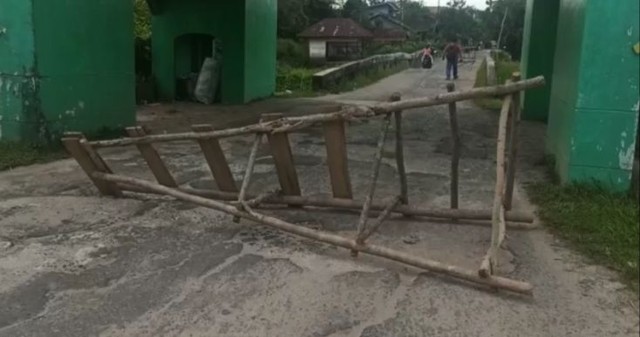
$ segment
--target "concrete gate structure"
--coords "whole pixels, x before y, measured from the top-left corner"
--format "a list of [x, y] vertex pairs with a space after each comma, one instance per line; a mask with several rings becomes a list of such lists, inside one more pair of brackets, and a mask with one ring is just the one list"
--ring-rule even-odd
[[522, 72], [524, 77], [544, 75], [550, 85], [526, 93], [523, 100], [523, 118], [531, 120], [547, 121], [548, 126], [546, 151], [555, 157], [555, 168], [562, 182], [587, 181], [594, 180], [613, 190], [623, 191], [629, 188], [638, 128], [640, 58], [634, 48], [639, 42], [639, 0], [527, 0], [527, 7], [522, 58]]
[[0, 140], [20, 140], [32, 142], [49, 142], [57, 139], [64, 131], [77, 129], [94, 134], [103, 128], [114, 129], [129, 125], [135, 121], [135, 89], [133, 23], [133, 4], [131, 0], [101, 1], [71, 0], [61, 1], [39, 0], [1, 0], [0, 5]]
[[[75, 130], [94, 135], [104, 130], [120, 130], [135, 123], [135, 84], [133, 6], [133, 0], [68, 0], [62, 1], [40, 0], [1, 0], [0, 5], [0, 140], [39, 142], [57, 141], [64, 131]], [[215, 38], [222, 48], [223, 60], [221, 94], [223, 103], [243, 103], [254, 99], [271, 95], [275, 89], [277, 0], [147, 0], [153, 13], [153, 67], [160, 99], [174, 100], [177, 69], [187, 59], [194, 56], [189, 43], [182, 43], [180, 39], [191, 34]]]

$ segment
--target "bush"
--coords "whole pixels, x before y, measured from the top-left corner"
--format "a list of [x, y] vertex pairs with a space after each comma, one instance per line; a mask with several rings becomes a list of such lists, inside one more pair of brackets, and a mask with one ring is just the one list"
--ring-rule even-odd
[[298, 68], [294, 68], [280, 65], [277, 70], [276, 85], [276, 92], [282, 92], [286, 90], [290, 90], [296, 92], [308, 92], [312, 91], [312, 79], [316, 69]]
[[365, 49], [365, 54], [369, 56], [402, 52], [405, 53], [412, 53], [423, 49], [429, 42], [418, 41], [414, 40], [409, 40], [401, 43], [396, 44], [384, 43], [377, 43], [371, 45]]
[[292, 67], [299, 67], [305, 65], [307, 60], [304, 44], [295, 41], [291, 39], [278, 39], [277, 44], [277, 57], [278, 63]]

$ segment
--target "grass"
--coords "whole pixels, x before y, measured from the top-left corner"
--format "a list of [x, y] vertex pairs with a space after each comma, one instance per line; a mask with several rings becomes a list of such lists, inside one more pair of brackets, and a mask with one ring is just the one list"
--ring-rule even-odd
[[567, 241], [577, 250], [585, 255], [596, 263], [606, 266], [618, 272], [625, 283], [637, 293], [639, 289], [639, 215], [637, 201], [625, 194], [617, 194], [609, 192], [595, 185], [577, 185], [561, 186], [550, 183], [536, 183], [528, 186], [528, 193], [532, 201], [539, 206], [539, 215], [542, 221], [560, 237]]
[[58, 147], [49, 147], [19, 142], [0, 141], [0, 171], [11, 169], [21, 166], [47, 162], [63, 158], [66, 156], [63, 150]]
[[[496, 63], [496, 77], [499, 84], [504, 84], [509, 79], [514, 72], [518, 72], [520, 68], [519, 62], [512, 61], [509, 59], [501, 58], [497, 58]], [[502, 100], [495, 98], [483, 98], [481, 99], [476, 99], [474, 104], [484, 109], [499, 111], [502, 106]], [[487, 82], [486, 59], [480, 67], [476, 75], [475, 88], [487, 86]]]
[[367, 86], [403, 70], [407, 69], [407, 65], [402, 63], [396, 66], [384, 69], [376, 69], [366, 72], [360, 74], [351, 79], [342, 81], [327, 90], [317, 91], [313, 91], [311, 81], [313, 74], [322, 69], [315, 69], [295, 68], [282, 71], [277, 80], [277, 86], [280, 91], [291, 90], [289, 94], [281, 94], [278, 96], [288, 98], [311, 97], [325, 95], [330, 93], [334, 94], [351, 91], [363, 87]]

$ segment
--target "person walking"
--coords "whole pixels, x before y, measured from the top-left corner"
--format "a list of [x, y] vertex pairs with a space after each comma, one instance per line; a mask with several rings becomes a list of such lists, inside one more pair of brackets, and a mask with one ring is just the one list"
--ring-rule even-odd
[[447, 62], [446, 67], [446, 76], [447, 80], [451, 80], [453, 74], [453, 79], [458, 79], [458, 63], [460, 62], [462, 54], [462, 50], [458, 42], [452, 39], [446, 46], [443, 52], [443, 59], [446, 59]]
[[433, 62], [433, 52], [432, 48], [430, 44], [429, 44], [423, 49], [422, 53], [422, 57], [421, 61], [422, 67], [428, 69], [432, 68]]

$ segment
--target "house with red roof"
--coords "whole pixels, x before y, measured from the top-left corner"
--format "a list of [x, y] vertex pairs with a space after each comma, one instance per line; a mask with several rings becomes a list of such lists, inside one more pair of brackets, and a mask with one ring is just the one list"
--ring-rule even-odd
[[364, 45], [374, 37], [371, 32], [353, 20], [348, 18], [326, 18], [312, 25], [299, 34], [298, 37], [304, 39], [308, 42], [308, 54], [312, 62], [316, 63], [320, 63], [328, 61], [337, 61], [352, 60], [361, 58]]

